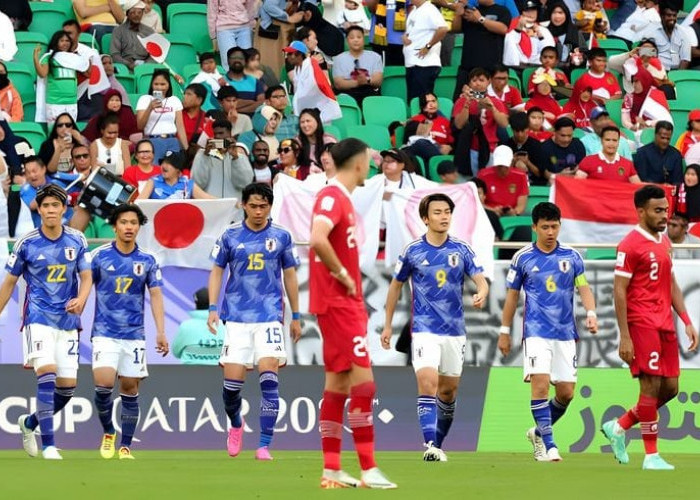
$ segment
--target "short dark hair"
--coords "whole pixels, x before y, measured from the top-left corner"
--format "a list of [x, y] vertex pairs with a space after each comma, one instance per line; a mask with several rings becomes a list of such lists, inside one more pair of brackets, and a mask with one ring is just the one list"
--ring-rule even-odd
[[576, 128], [575, 122], [570, 118], [566, 117], [562, 117], [558, 119], [554, 122], [554, 127], [553, 127], [555, 131], [559, 131], [560, 129], [569, 127]]
[[517, 112], [512, 114], [509, 118], [509, 123], [512, 130], [517, 131], [523, 131], [529, 128], [528, 116], [526, 112]]
[[477, 189], [482, 189], [485, 193], [487, 190], [487, 186], [486, 182], [482, 179], [477, 177], [472, 177], [469, 181], [476, 185]]
[[608, 59], [607, 58], [607, 54], [604, 49], [603, 49], [599, 47], [594, 47], [589, 50], [587, 56], [588, 60], [591, 60], [600, 57]]
[[656, 123], [655, 130], [655, 134], [656, 134], [661, 130], [669, 130], [667, 131], [673, 132], [674, 128], [673, 124], [671, 122], [663, 120], [661, 120]]
[[533, 106], [527, 110], [527, 114], [528, 118], [531, 114], [537, 113], [541, 113], [544, 114], [544, 112], [541, 107]]
[[187, 159], [184, 153], [180, 152], [170, 151], [166, 151], [164, 156], [160, 160], [161, 167], [163, 163], [167, 163], [177, 169], [181, 171], [186, 168]]
[[219, 119], [215, 120], [212, 126], [212, 130], [218, 128], [226, 128], [230, 133], [232, 130], [232, 123], [227, 119]]
[[192, 83], [186, 87], [185, 91], [190, 90], [198, 97], [201, 101], [200, 105], [203, 104], [206, 99], [207, 95], [207, 88], [203, 84], [199, 83]]
[[32, 155], [28, 156], [25, 156], [23, 160], [22, 159], [22, 164], [25, 165], [29, 163], [36, 163], [40, 165], [41, 167], [46, 168], [46, 165], [42, 159], [37, 155]]
[[209, 306], [209, 302], [208, 287], [202, 287], [195, 292], [194, 297], [194, 302], [196, 310], [207, 310]]
[[132, 212], [136, 214], [140, 226], [145, 225], [148, 221], [148, 219], [139, 206], [135, 204], [127, 203], [119, 205], [114, 209], [109, 217], [109, 225], [115, 226], [119, 218], [122, 214]]
[[75, 150], [79, 148], [84, 148], [89, 150], [89, 147], [81, 143], [77, 144], [74, 144], [71, 148], [71, 157], [72, 157]]
[[337, 170], [342, 170], [349, 167], [350, 161], [353, 158], [357, 155], [362, 153], [366, 153], [368, 146], [367, 144], [360, 140], [355, 138], [346, 138], [335, 144], [331, 151], [331, 154]]
[[272, 188], [268, 184], [258, 183], [250, 183], [243, 189], [241, 199], [242, 197], [242, 203], [246, 204], [252, 195], [258, 195], [267, 201], [271, 206], [274, 200], [274, 196]]
[[655, 199], [662, 199], [666, 197], [665, 191], [660, 187], [656, 185], [647, 184], [636, 191], [634, 195], [634, 202], [635, 208], [644, 208], [650, 200]]
[[504, 65], [501, 63], [497, 63], [492, 66], [491, 76], [497, 73], [501, 73], [506, 72], [504, 73], [509, 73], [509, 68]]
[[37, 205], [41, 205], [44, 199], [48, 197], [53, 197], [60, 201], [61, 203], [65, 205], [68, 197], [67, 192], [61, 187], [53, 183], [49, 183], [38, 190], [35, 198]]
[[556, 47], [552, 46], [545, 46], [545, 47], [541, 49], [540, 56], [540, 57], [546, 53], [547, 52], [553, 52], [553, 53], [558, 60], [558, 52]]
[[357, 25], [351, 25], [346, 31], [346, 39], [352, 31], [359, 31], [364, 37], [364, 30], [361, 26]]
[[449, 160], [443, 160], [438, 164], [437, 168], [437, 172], [439, 176], [453, 173], [457, 171], [457, 169], [453, 161]]
[[609, 125], [604, 127], [601, 131], [600, 136], [602, 138], [606, 132], [616, 132], [618, 136], [621, 136], [621, 132], [619, 128], [615, 125]]
[[138, 152], [139, 149], [141, 145], [146, 144], [150, 145], [152, 150], [153, 151], [154, 151], [154, 147], [152, 142], [148, 139], [142, 139], [137, 142], [135, 147], [134, 152]]
[[73, 26], [77, 27], [79, 33], [80, 31], [81, 33], [81, 27], [79, 23], [74, 19], [68, 19], [62, 23], [62, 28], [65, 28], [69, 26]]
[[274, 92], [277, 91], [281, 90], [285, 92], [285, 95], [287, 95], [287, 92], [284, 86], [280, 85], [272, 85], [265, 90], [265, 99], [269, 100]]
[[238, 97], [238, 92], [233, 86], [227, 85], [221, 87], [217, 93], [217, 100], [221, 101], [226, 98], [233, 97], [237, 99]]
[[116, 124], [117, 126], [120, 123], [119, 116], [116, 112], [110, 111], [105, 114], [99, 117], [97, 122], [98, 128], [101, 131], [107, 128], [108, 125]]
[[245, 51], [243, 48], [236, 46], [233, 47], [229, 48], [226, 54], [227, 59], [231, 57], [232, 54], [236, 52], [242, 52], [245, 58]]
[[432, 193], [422, 198], [419, 204], [419, 216], [423, 219], [428, 217], [429, 207], [430, 203], [435, 202], [446, 202], [450, 208], [450, 212], [454, 210], [455, 205], [452, 199], [447, 195], [443, 193]]
[[215, 54], [212, 52], [203, 52], [199, 57], [199, 62], [200, 66], [203, 62], [210, 60], [215, 60]]
[[478, 68], [474, 68], [469, 72], [467, 82], [468, 83], [473, 79], [480, 76], [484, 76], [489, 79], [491, 78], [491, 73], [487, 70], [483, 68], [477, 67]]
[[531, 216], [533, 224], [537, 224], [539, 220], [552, 221], [561, 221], [561, 212], [559, 208], [554, 204], [550, 202], [540, 202], [533, 208]]

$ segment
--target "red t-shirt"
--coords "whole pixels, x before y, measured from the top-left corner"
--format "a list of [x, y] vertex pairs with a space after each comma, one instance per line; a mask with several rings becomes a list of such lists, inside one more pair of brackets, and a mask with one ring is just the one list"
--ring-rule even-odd
[[518, 89], [509, 85], [506, 85], [502, 94], [499, 96], [493, 88], [490, 84], [487, 91], [487, 95], [493, 99], [497, 99], [501, 101], [508, 110], [523, 103], [522, 97]]
[[628, 324], [651, 329], [667, 331], [676, 331], [672, 314], [672, 243], [665, 234], [660, 234], [657, 240], [638, 225], [621, 241], [617, 248], [617, 259], [615, 269], [615, 275], [631, 279], [627, 289], [627, 310]]
[[601, 76], [595, 76], [589, 70], [579, 77], [578, 81], [582, 82], [583, 88], [590, 87], [592, 90], [594, 96], [601, 97], [607, 99], [614, 97], [619, 97], [623, 95], [617, 79], [612, 73], [606, 72]]
[[[564, 86], [570, 85], [569, 79], [564, 72], [559, 69], [554, 69], [555, 75], [555, 79], [559, 85]], [[528, 96], [534, 92], [536, 86], [533, 81], [535, 75], [534, 71], [530, 76], [528, 81], [527, 90]]]
[[355, 282], [357, 287], [357, 292], [355, 296], [348, 296], [346, 288], [330, 274], [330, 270], [318, 259], [312, 249], [309, 254], [310, 272], [310, 288], [309, 311], [315, 314], [325, 314], [330, 307], [364, 308], [364, 302], [362, 294], [362, 279], [359, 264], [359, 256], [358, 245], [363, 243], [356, 240], [357, 218], [349, 193], [345, 187], [339, 183], [331, 180], [328, 185], [318, 192], [312, 213], [312, 222], [320, 218], [332, 228], [328, 236], [329, 241], [341, 263]]
[[553, 132], [543, 129], [539, 131], [528, 130], [528, 136], [540, 142], [543, 142], [549, 139], [553, 136]]
[[157, 175], [161, 174], [161, 169], [159, 166], [153, 165], [152, 170], [148, 173], [143, 172], [136, 164], [125, 169], [122, 179], [125, 181], [131, 185], [138, 188], [138, 183], [145, 181]]
[[489, 167], [478, 171], [477, 177], [481, 179], [486, 183], [487, 187], [485, 195], [485, 204], [490, 207], [503, 206], [516, 207], [518, 198], [529, 194], [527, 175], [520, 171], [510, 168], [508, 174], [504, 177], [498, 176], [498, 167]]
[[630, 177], [637, 175], [634, 165], [631, 161], [617, 154], [614, 162], [609, 162], [602, 153], [595, 154], [586, 156], [579, 164], [579, 169], [588, 174], [588, 179], [595, 179], [625, 182], [629, 182]]
[[192, 142], [194, 134], [204, 132], [210, 137], [213, 137], [213, 119], [206, 117], [206, 114], [202, 111], [197, 115], [190, 117], [187, 112], [183, 110], [182, 113], [185, 130], [188, 141]]
[[[493, 152], [498, 143], [497, 131], [498, 127], [491, 110], [483, 109], [479, 109], [478, 104], [476, 100], [470, 100], [469, 115], [479, 115], [485, 136], [489, 144], [490, 152]], [[466, 98], [460, 97], [456, 102], [453, 110], [452, 117], [454, 117], [462, 111], [466, 102]], [[509, 113], [501, 100], [493, 98], [492, 101], [496, 109], [503, 113]], [[478, 139], [475, 134], [472, 141], [471, 150], [479, 150]]]
[[[440, 115], [432, 119], [431, 136], [439, 145], [452, 145], [454, 141], [452, 134], [450, 120], [444, 116]], [[422, 114], [412, 116], [410, 120], [422, 123], [429, 118]]]

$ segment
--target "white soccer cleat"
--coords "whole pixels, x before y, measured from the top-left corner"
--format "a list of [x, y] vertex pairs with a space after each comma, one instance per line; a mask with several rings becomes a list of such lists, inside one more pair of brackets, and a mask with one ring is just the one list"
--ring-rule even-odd
[[447, 457], [445, 453], [441, 449], [434, 446], [433, 441], [426, 443], [425, 442], [424, 446], [426, 450], [423, 455], [423, 460], [428, 462], [437, 461], [447, 461]]
[[31, 457], [36, 457], [39, 453], [35, 432], [25, 426], [25, 419], [30, 416], [28, 414], [24, 414], [19, 417], [18, 424], [20, 431], [22, 435], [22, 441], [23, 447], [26, 453]]
[[358, 488], [362, 482], [342, 470], [338, 470], [324, 469], [322, 474], [321, 483], [321, 489]]
[[547, 450], [547, 457], [548, 461], [553, 462], [563, 461], [562, 460], [562, 458], [560, 454], [558, 448], [554, 447]]
[[373, 489], [396, 489], [397, 485], [389, 480], [380, 470], [378, 467], [375, 467], [362, 472], [361, 477], [362, 478], [361, 487]]
[[537, 429], [534, 426], [527, 431], [526, 436], [532, 445], [533, 449], [534, 459], [537, 461], [549, 461], [549, 458], [547, 456], [547, 451], [541, 436], [538, 436], [535, 431]]
[[55, 446], [49, 446], [45, 448], [44, 448], [42, 452], [42, 455], [44, 459], [49, 460], [62, 460], [63, 458], [60, 454], [58, 450]]

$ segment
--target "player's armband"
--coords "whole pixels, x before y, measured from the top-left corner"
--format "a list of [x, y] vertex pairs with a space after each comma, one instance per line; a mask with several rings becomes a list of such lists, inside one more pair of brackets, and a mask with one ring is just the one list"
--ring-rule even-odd
[[574, 284], [577, 287], [587, 286], [588, 284], [587, 280], [584, 274], [581, 274], [575, 278]]

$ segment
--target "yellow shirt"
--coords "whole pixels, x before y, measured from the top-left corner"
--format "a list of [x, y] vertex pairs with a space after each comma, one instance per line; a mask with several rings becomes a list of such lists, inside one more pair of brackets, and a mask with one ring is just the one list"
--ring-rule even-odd
[[605, 20], [605, 16], [602, 11], [586, 11], [581, 8], [574, 16], [575, 19], [579, 21], [586, 20], [587, 22], [583, 27], [579, 28], [581, 32], [586, 33], [592, 33], [594, 28], [594, 24], [597, 19]]
[[[110, 25], [115, 25], [118, 23], [111, 12], [102, 13], [97, 15], [90, 16], [86, 18], [81, 18], [77, 11], [74, 7], [77, 21], [81, 24], [90, 23]], [[107, 0], [85, 0], [85, 5], [88, 7], [96, 7], [105, 5], [109, 4]]]

